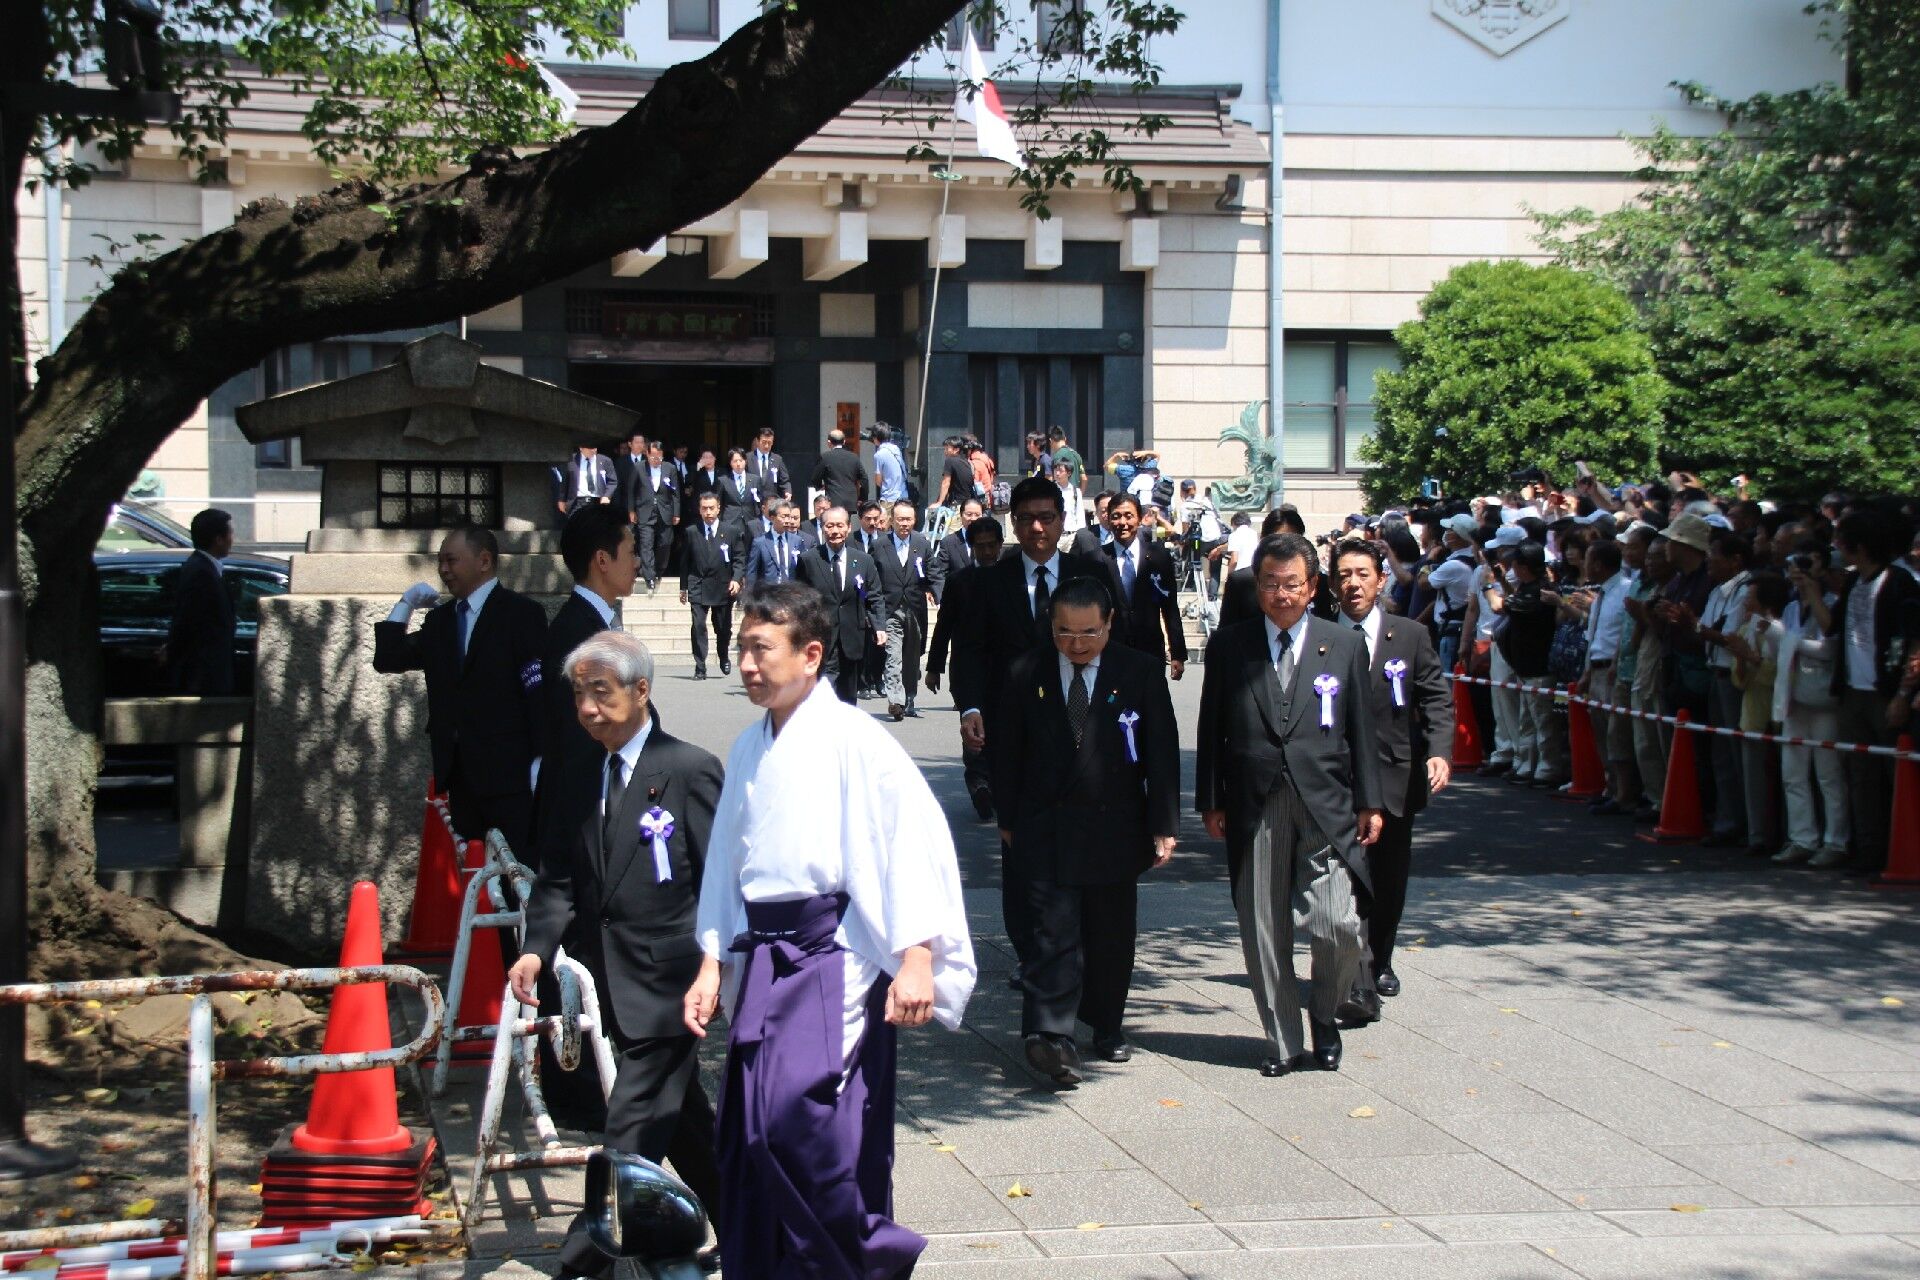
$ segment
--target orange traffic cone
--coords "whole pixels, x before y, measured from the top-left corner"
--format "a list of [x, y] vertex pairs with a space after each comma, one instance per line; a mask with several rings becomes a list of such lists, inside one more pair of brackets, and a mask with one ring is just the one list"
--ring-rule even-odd
[[[1876, 889], [1920, 888], [1920, 764], [1909, 758], [1901, 758], [1896, 764], [1887, 864], [1884, 871], [1869, 881]], [[1901, 735], [1897, 743], [1898, 749], [1909, 756], [1916, 750], [1912, 736]]]
[[456, 939], [463, 887], [451, 829], [443, 808], [445, 801], [435, 795], [430, 781], [422, 829], [418, 865], [407, 934], [396, 946], [396, 952], [419, 957], [450, 957]]
[[[499, 930], [492, 928], [475, 928], [470, 942], [464, 979], [455, 1023], [455, 1027], [492, 1026], [499, 1023], [502, 1011], [502, 998], [506, 980]], [[493, 1042], [487, 1041], [457, 1042], [453, 1047], [453, 1060], [489, 1064], [493, 1052]]]
[[1606, 793], [1605, 769], [1595, 741], [1591, 718], [1585, 705], [1579, 698], [1577, 686], [1569, 685], [1568, 728], [1572, 774], [1571, 786], [1564, 798], [1591, 802]]
[[[436, 1149], [433, 1137], [409, 1130], [399, 1123], [395, 1077], [391, 1066], [319, 1075], [306, 1122], [285, 1131], [263, 1163], [261, 1187], [265, 1221], [284, 1224], [326, 1222], [372, 1216], [393, 1216], [427, 1212], [422, 1185]], [[392, 1048], [385, 984], [369, 982], [335, 989], [323, 1050], [327, 1054], [362, 1053]], [[377, 889], [371, 882], [354, 885], [340, 957], [341, 968], [382, 965]]]
[[1678, 721], [1669, 758], [1659, 821], [1652, 832], [1640, 835], [1640, 839], [1658, 843], [1690, 843], [1704, 838], [1706, 830], [1701, 811], [1692, 731], [1687, 728], [1690, 718], [1688, 712], [1682, 708], [1677, 715]]
[[[1471, 687], [1463, 678], [1453, 682], [1453, 695], [1456, 720], [1452, 752], [1452, 768], [1459, 771], [1476, 770], [1484, 764], [1484, 756], [1479, 727], [1471, 696]], [[1457, 664], [1454, 670], [1455, 676], [1466, 677], [1465, 665]]]

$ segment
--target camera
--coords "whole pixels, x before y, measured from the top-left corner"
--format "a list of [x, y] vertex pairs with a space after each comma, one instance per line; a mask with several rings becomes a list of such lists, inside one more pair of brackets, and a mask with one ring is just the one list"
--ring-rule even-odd
[[1799, 553], [1790, 556], [1790, 563], [1804, 573], [1812, 573], [1816, 571], [1816, 557], [1809, 553]]
[[1510, 481], [1517, 485], [1523, 485], [1530, 484], [1540, 486], [1548, 485], [1548, 480], [1543, 470], [1537, 467], [1531, 467], [1512, 472], [1509, 477]]

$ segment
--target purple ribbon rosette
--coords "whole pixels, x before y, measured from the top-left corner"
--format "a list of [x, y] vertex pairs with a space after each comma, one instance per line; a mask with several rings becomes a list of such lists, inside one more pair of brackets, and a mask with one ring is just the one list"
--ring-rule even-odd
[[667, 844], [675, 830], [674, 817], [670, 812], [656, 805], [641, 816], [638, 826], [641, 835], [651, 842], [657, 881], [663, 883], [670, 881], [672, 877], [671, 863]]
[[1135, 726], [1141, 717], [1137, 710], [1128, 710], [1118, 715], [1118, 722], [1125, 736], [1125, 744], [1129, 762], [1135, 764], [1139, 762], [1135, 732]]
[[1408, 663], [1402, 658], [1394, 658], [1383, 664], [1383, 672], [1390, 681], [1394, 706], [1398, 708], [1406, 705], [1404, 690], [1404, 680], [1408, 670]]
[[1320, 700], [1320, 728], [1331, 730], [1334, 726], [1334, 699], [1341, 686], [1340, 680], [1331, 673], [1324, 673], [1315, 679], [1312, 686], [1313, 690]]

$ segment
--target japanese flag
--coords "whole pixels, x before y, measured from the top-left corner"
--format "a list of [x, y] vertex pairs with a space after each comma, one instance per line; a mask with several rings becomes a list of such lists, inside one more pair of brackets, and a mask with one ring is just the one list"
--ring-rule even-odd
[[543, 63], [536, 63], [536, 67], [547, 91], [559, 104], [562, 123], [570, 124], [574, 123], [581, 100], [578, 94]]
[[970, 25], [966, 32], [960, 69], [965, 82], [957, 91], [955, 109], [957, 117], [975, 124], [977, 154], [998, 159], [1017, 168], [1026, 168], [1026, 159], [1016, 140], [1006, 112], [994, 85], [987, 77], [986, 68]]

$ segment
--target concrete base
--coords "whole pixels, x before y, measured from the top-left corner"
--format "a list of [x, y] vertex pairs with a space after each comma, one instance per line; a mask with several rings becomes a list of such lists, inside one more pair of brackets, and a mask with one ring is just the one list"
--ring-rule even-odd
[[196, 924], [214, 928], [219, 921], [226, 868], [219, 866], [184, 866], [172, 868], [101, 870], [96, 878], [104, 888], [155, 901]]

